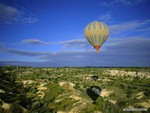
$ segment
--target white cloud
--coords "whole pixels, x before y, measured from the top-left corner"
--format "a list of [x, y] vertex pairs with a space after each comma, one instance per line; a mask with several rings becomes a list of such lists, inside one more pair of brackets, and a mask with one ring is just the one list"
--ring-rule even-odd
[[[34, 57], [39, 59], [39, 62], [30, 62], [34, 65], [31, 66], [150, 66], [150, 59], [149, 61], [150, 55], [150, 51], [149, 53], [150, 47], [150, 40], [149, 38], [139, 37], [129, 37], [127, 38], [108, 38], [107, 42], [101, 47], [99, 55], [98, 53], [97, 55], [94, 49], [94, 47], [92, 50], [87, 48], [86, 50], [81, 50], [72, 51], [74, 50], [63, 51], [59, 51], [55, 53], [51, 52], [36, 52], [23, 50], [19, 50], [5, 47], [4, 46], [0, 46], [2, 52], [3, 51], [12, 54], [17, 54], [15, 55], [30, 57]], [[29, 65], [29, 63], [19, 63], [19, 65]], [[43, 61], [45, 62], [40, 62], [40, 58], [41, 60], [41, 61], [45, 60]], [[5, 62], [1, 62], [1, 64], [3, 63]], [[7, 65], [9, 64], [7, 61]], [[64, 41], [67, 42], [69, 41]], [[80, 45], [80, 40], [79, 43]], [[79, 42], [74, 42], [77, 43]]]
[[87, 41], [86, 39], [77, 39], [64, 41], [54, 42], [45, 42], [38, 39], [25, 39], [27, 40], [23, 40], [19, 43], [21, 44], [25, 44], [36, 45], [45, 45], [56, 44], [57, 45], [58, 44], [63, 46], [63, 48], [67, 48], [70, 49], [74, 48], [79, 49], [80, 48], [81, 49], [90, 48], [91, 46]]
[[36, 39], [25, 39], [27, 40], [23, 40], [22, 39], [21, 44], [25, 44], [38, 45], [46, 45], [50, 43], [46, 42]]
[[14, 7], [5, 5], [6, 4], [0, 4], [0, 23], [3, 24], [11, 24], [15, 23], [22, 24], [28, 24], [37, 22], [39, 20], [36, 18], [32, 17], [26, 13], [21, 11], [18, 9]]

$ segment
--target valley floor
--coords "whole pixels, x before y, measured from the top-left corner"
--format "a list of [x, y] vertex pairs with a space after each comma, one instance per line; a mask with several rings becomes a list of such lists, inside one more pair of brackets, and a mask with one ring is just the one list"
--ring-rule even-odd
[[[124, 108], [142, 108], [148, 112], [150, 112], [150, 68], [68, 68], [42, 68], [20, 67], [16, 67], [9, 66], [5, 67], [1, 67], [0, 70], [0, 112], [16, 113], [56, 113], [54, 112], [61, 113], [122, 113]], [[101, 90], [98, 96], [96, 98], [94, 103], [92, 95], [87, 94], [87, 90], [93, 86], [98, 86]], [[93, 80], [92, 76], [98, 76], [98, 80]], [[138, 111], [138, 113], [142, 113], [142, 111]]]

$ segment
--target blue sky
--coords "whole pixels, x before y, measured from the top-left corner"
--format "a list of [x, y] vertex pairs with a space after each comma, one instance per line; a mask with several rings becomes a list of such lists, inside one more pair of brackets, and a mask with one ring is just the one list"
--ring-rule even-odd
[[[0, 65], [8, 65], [31, 66], [45, 67], [50, 66], [50, 67], [59, 66], [127, 66], [142, 66], [140, 67], [150, 66], [150, 16], [149, 12], [150, 6], [150, 0], [37, 0], [1, 0], [0, 3]], [[100, 49], [100, 53], [96, 54], [95, 50], [86, 40], [84, 33], [84, 29], [88, 23], [93, 21], [100, 21], [104, 22], [108, 25], [110, 32], [109, 36], [107, 40]]]

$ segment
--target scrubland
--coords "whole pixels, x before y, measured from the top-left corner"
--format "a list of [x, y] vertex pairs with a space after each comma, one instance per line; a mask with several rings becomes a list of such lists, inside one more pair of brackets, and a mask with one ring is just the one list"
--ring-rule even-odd
[[[124, 113], [123, 108], [143, 108], [147, 109], [147, 112], [150, 112], [150, 68], [93, 68], [83, 67], [77, 68], [73, 67], [51, 68], [42, 68], [24, 67], [20, 67], [7, 66], [3, 67], [0, 67], [0, 113]], [[92, 86], [97, 86], [101, 88], [101, 92], [95, 104], [93, 104], [93, 100], [87, 95], [86, 90]], [[93, 74], [99, 77], [95, 82], [92, 78]], [[143, 111], [137, 111], [134, 113], [143, 113]], [[126, 113], [130, 113], [128, 110]]]

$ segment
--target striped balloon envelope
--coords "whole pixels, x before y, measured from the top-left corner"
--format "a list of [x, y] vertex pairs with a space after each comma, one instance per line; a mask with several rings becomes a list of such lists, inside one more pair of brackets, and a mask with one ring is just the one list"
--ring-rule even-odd
[[107, 25], [102, 22], [95, 21], [90, 23], [86, 26], [84, 33], [88, 42], [95, 48], [97, 53], [98, 53], [100, 48], [106, 40], [109, 34], [109, 30], [107, 26]]

